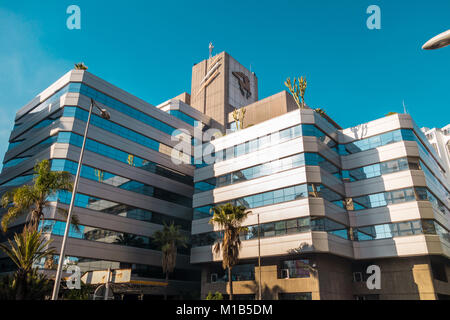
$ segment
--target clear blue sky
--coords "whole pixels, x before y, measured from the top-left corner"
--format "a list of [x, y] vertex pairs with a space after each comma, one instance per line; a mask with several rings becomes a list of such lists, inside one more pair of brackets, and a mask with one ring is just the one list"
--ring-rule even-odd
[[[213, 41], [217, 52], [226, 51], [257, 74], [259, 81], [259, 97], [263, 98], [285, 89], [283, 83], [287, 76], [305, 75], [308, 81], [306, 100], [310, 106], [322, 108], [344, 128], [381, 117], [390, 111], [402, 112], [402, 99], [419, 126], [441, 127], [449, 123], [450, 47], [434, 51], [423, 51], [420, 46], [431, 37], [450, 28], [450, 1], [379, 0], [263, 1], [240, 0], [190, 1], [78, 1], [0, 1], [0, 158], [4, 154], [16, 111], [49, 85], [72, 68], [74, 62], [84, 61], [92, 73], [155, 105], [190, 89], [191, 66], [207, 57], [209, 41]], [[74, 3], [81, 8], [81, 30], [68, 30], [66, 26], [66, 8]], [[374, 3], [381, 8], [381, 30], [368, 30], [366, 8]]]

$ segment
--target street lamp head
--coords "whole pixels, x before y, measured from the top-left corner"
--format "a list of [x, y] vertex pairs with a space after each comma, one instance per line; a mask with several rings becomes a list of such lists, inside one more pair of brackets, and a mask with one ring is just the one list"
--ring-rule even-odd
[[105, 109], [100, 109], [101, 113], [101, 116], [103, 119], [110, 120], [110, 116], [109, 112]]
[[100, 116], [104, 119], [108, 120], [110, 119], [110, 115], [108, 111], [105, 109], [101, 108], [95, 103], [94, 99], [91, 98], [91, 105], [96, 107], [100, 112]]
[[448, 30], [434, 37], [425, 43], [422, 47], [422, 49], [426, 50], [430, 50], [442, 48], [448, 45], [450, 45], [450, 30]]

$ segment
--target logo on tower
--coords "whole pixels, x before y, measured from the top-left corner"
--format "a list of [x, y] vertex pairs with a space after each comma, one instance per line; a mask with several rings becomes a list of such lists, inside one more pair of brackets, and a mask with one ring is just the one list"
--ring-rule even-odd
[[234, 72], [233, 70], [232, 74], [238, 79], [240, 91], [241, 91], [242, 95], [248, 99], [251, 95], [250, 82], [249, 78], [243, 73], [241, 72]]

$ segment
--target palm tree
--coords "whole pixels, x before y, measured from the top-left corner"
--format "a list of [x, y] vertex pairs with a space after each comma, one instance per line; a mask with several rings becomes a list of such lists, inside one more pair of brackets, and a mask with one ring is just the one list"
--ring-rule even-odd
[[144, 246], [144, 243], [142, 238], [136, 235], [131, 234], [127, 233], [123, 233], [116, 237], [114, 243], [127, 246], [131, 246], [140, 247]]
[[80, 62], [82, 63], [78, 63], [74, 64], [74, 69], [77, 70], [86, 70], [89, 68], [83, 63], [85, 62]]
[[209, 223], [223, 229], [223, 238], [215, 243], [213, 250], [217, 254], [222, 250], [223, 263], [222, 261], [223, 269], [228, 269], [228, 278], [230, 290], [230, 300], [233, 299], [232, 274], [232, 267], [238, 263], [239, 250], [241, 245], [240, 234], [248, 230], [247, 226], [242, 228], [241, 224], [251, 212], [247, 211], [246, 207], [241, 205], [235, 206], [230, 203], [211, 208], [214, 216], [210, 219]]
[[[34, 166], [35, 175], [33, 181], [34, 185], [24, 185], [4, 194], [1, 200], [1, 205], [9, 210], [2, 216], [1, 225], [5, 233], [11, 223], [20, 216], [28, 214], [29, 226], [30, 230], [37, 230], [40, 222], [44, 217], [43, 209], [48, 205], [47, 197], [57, 194], [58, 191], [72, 191], [73, 186], [72, 181], [72, 177], [70, 173], [65, 171], [57, 172], [51, 171], [49, 160], [43, 160]], [[67, 211], [58, 207], [57, 211], [67, 217]], [[72, 218], [71, 223], [78, 227], [78, 218]]]
[[0, 249], [2, 249], [16, 265], [18, 268], [14, 275], [14, 279], [16, 292], [16, 300], [22, 300], [30, 296], [33, 281], [42, 284], [46, 280], [37, 275], [37, 268], [33, 268], [34, 263], [45, 257], [54, 253], [53, 249], [48, 247], [52, 240], [46, 240], [41, 237], [41, 232], [24, 228], [22, 233], [14, 235], [14, 241], [8, 240], [9, 246], [4, 244], [0, 244]]
[[233, 119], [235, 120], [236, 126], [236, 130], [244, 129], [244, 122], [246, 111], [245, 107], [243, 107], [239, 109], [235, 109], [232, 113]]
[[[156, 231], [153, 235], [154, 241], [160, 245], [162, 253], [162, 265], [163, 271], [165, 274], [166, 283], [169, 279], [169, 274], [173, 272], [176, 264], [177, 248], [181, 246], [187, 247], [187, 240], [185, 236], [180, 232], [180, 226], [176, 225], [172, 222], [169, 226], [165, 222], [163, 229]], [[165, 292], [164, 296], [167, 301], [167, 292]]]
[[[39, 273], [37, 268], [33, 268], [28, 276], [27, 281], [27, 292], [23, 299], [28, 300], [43, 300], [45, 297], [50, 295], [52, 291], [52, 285], [51, 281], [43, 273]], [[0, 300], [15, 300], [17, 292], [17, 282], [14, 275], [7, 274], [0, 278]], [[73, 291], [79, 291], [77, 290], [70, 290]]]
[[[304, 97], [307, 86], [307, 83], [306, 78], [301, 77], [297, 79], [295, 77], [293, 82], [292, 84], [290, 78], [288, 78], [285, 82], [285, 86], [288, 87], [288, 88], [294, 99], [300, 110], [306, 107]], [[301, 103], [300, 101], [301, 98]]]

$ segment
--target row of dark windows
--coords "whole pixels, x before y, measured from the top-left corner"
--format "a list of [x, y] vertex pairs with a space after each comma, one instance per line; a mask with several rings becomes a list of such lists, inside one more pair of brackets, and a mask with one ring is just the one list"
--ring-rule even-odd
[[[179, 218], [160, 213], [155, 212], [116, 202], [84, 194], [77, 193], [74, 206], [108, 214], [115, 215], [131, 219], [149, 222], [162, 225], [163, 223], [169, 224], [173, 223], [180, 226], [183, 229], [189, 231], [191, 226], [191, 218], [189, 215], [184, 219]], [[57, 201], [69, 205], [71, 200], [72, 192], [61, 191], [56, 195], [51, 196], [46, 200], [55, 202]]]
[[[86, 144], [86, 149], [90, 151], [101, 155], [127, 164], [133, 167], [137, 167], [146, 171], [160, 175], [189, 185], [193, 185], [193, 177], [184, 174], [151, 161], [142, 158], [107, 145], [103, 144], [91, 139], [87, 139]], [[65, 143], [80, 147], [81, 147], [83, 140], [82, 136], [72, 132], [59, 132], [58, 134], [45, 139], [8, 162], [14, 161], [20, 157], [24, 156], [23, 161], [33, 156], [40, 151], [47, 148], [54, 143]], [[4, 168], [9, 167], [8, 163], [5, 163]]]
[[[192, 209], [192, 198], [153, 186], [110, 173], [97, 168], [91, 167], [83, 164], [81, 171], [81, 177], [91, 180], [106, 184], [122, 189], [153, 197], [162, 200], [178, 204]], [[62, 159], [53, 159], [51, 167], [53, 171], [67, 171], [75, 175], [78, 167], [77, 163], [73, 161]]]
[[204, 151], [203, 150], [204, 157], [210, 157], [214, 159], [216, 163], [219, 162], [228, 160], [272, 146], [302, 136], [314, 136], [327, 145], [329, 148], [334, 149], [337, 145], [337, 143], [316, 126], [311, 124], [301, 124], [289, 128], [274, 132], [270, 134], [236, 145], [220, 150], [215, 150], [214, 146], [210, 143], [204, 143], [202, 147]]
[[265, 206], [312, 197], [316, 198], [320, 197], [343, 208], [343, 197], [339, 194], [327, 187], [321, 184], [308, 184], [304, 183], [279, 189], [256, 194], [240, 198], [229, 200], [222, 203], [218, 203], [195, 208], [194, 209], [194, 219], [200, 219], [212, 216], [211, 208], [215, 206], [227, 203], [231, 203], [235, 205], [242, 205], [250, 209]]
[[212, 190], [217, 187], [221, 187], [242, 182], [277, 173], [283, 171], [307, 165], [319, 166], [323, 169], [331, 174], [337, 174], [339, 177], [340, 169], [317, 153], [300, 153], [298, 154], [271, 161], [261, 164], [243, 169], [234, 171], [220, 176], [196, 182], [195, 185], [196, 192], [201, 192], [209, 190]]
[[[450, 244], [450, 234], [448, 230], [434, 220], [427, 219], [375, 225], [350, 228], [327, 218], [317, 217], [303, 217], [299, 218], [279, 221], [261, 224], [259, 227], [257, 225], [247, 226], [247, 230], [241, 233], [240, 237], [242, 241], [249, 240], [253, 240], [258, 238], [258, 229], [260, 238], [273, 237], [315, 231], [323, 231], [345, 239], [356, 241], [363, 241], [384, 239], [388, 239], [400, 236], [406, 236], [428, 234], [437, 235]], [[192, 235], [192, 247], [196, 247], [212, 245], [217, 241], [223, 240], [223, 231], [196, 234]]]
[[[81, 225], [78, 226], [78, 230], [75, 226], [70, 225], [69, 237], [79, 239], [104, 243], [141, 248], [160, 251], [161, 249], [159, 245], [150, 237], [109, 230], [101, 228]], [[64, 234], [66, 223], [61, 221], [51, 220], [46, 220], [41, 222], [39, 228], [43, 233], [47, 233], [58, 236], [63, 236]], [[190, 255], [190, 248], [180, 247], [178, 249], [179, 254]]]

